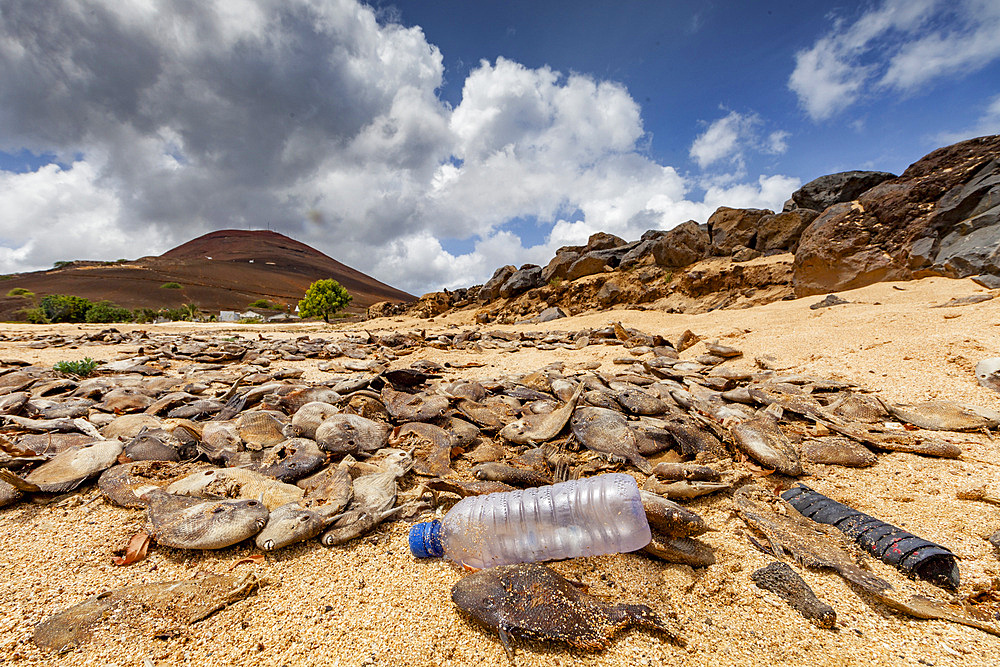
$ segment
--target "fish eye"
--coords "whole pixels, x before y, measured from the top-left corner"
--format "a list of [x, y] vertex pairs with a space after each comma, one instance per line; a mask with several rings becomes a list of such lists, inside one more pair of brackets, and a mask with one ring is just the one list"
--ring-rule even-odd
[[259, 502], [255, 500], [252, 500], [247, 502], [247, 506], [254, 507], [252, 506], [256, 506], [260, 503]]

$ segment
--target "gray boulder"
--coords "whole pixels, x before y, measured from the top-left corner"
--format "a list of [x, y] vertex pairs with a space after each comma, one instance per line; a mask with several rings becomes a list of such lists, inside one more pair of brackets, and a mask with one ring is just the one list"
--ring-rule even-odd
[[795, 252], [798, 246], [799, 239], [802, 233], [819, 214], [816, 210], [800, 208], [776, 214], [766, 215], [760, 218], [757, 229], [755, 249], [765, 254], [780, 252]]
[[531, 289], [538, 287], [544, 284], [542, 280], [542, 269], [539, 265], [526, 264], [514, 273], [499, 289], [499, 296], [503, 298], [511, 298]]
[[833, 204], [853, 201], [866, 191], [887, 180], [897, 177], [892, 173], [875, 171], [848, 171], [822, 176], [809, 182], [793, 193], [791, 198], [785, 205], [786, 212], [793, 207], [811, 209], [821, 212]]
[[556, 252], [555, 256], [542, 271], [541, 276], [543, 283], [547, 283], [554, 279], [565, 279], [569, 269], [575, 261], [581, 257], [581, 253], [577, 251], [562, 248]]
[[479, 302], [486, 302], [491, 301], [499, 297], [500, 289], [510, 278], [518, 270], [512, 265], [508, 265], [500, 267], [496, 270], [490, 280], [485, 283], [479, 291], [478, 298]]
[[725, 207], [719, 207], [707, 221], [711, 242], [711, 253], [717, 255], [730, 255], [736, 250], [742, 247], [755, 248], [758, 225], [761, 219], [769, 215], [773, 215], [773, 211], [766, 209], [740, 209]]
[[593, 253], [588, 253], [573, 262], [566, 272], [565, 278], [571, 281], [585, 276], [602, 273], [607, 265], [607, 261]]

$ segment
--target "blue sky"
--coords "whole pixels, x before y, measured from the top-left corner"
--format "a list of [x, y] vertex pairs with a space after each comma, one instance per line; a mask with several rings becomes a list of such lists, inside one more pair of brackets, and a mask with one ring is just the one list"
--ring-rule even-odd
[[901, 170], [935, 148], [969, 137], [1000, 132], [1000, 1], [873, 0], [868, 2], [517, 2], [405, 0], [364, 5], [352, 0], [206, 0], [202, 2], [118, 0], [0, 0], [0, 273], [40, 269], [69, 258], [113, 259], [159, 253], [202, 233], [221, 228], [270, 228], [286, 233], [390, 284], [415, 293], [482, 282], [501, 264], [545, 263], [561, 245], [580, 243], [597, 230], [635, 239], [648, 228], [669, 228], [688, 219], [704, 221], [718, 205], [778, 208], [796, 187], [820, 175], [850, 169]]

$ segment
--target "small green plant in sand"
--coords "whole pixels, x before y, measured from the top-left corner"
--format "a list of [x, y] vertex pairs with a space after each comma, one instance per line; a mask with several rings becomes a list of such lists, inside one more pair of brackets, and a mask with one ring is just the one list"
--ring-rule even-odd
[[31, 298], [35, 296], [35, 293], [25, 288], [21, 287], [17, 287], [12, 289], [7, 292], [7, 297], [18, 297]]
[[85, 359], [73, 361], [65, 361], [57, 362], [53, 368], [58, 372], [72, 374], [81, 377], [89, 376], [98, 366], [98, 362], [88, 357], [83, 358]]
[[160, 287], [162, 289], [183, 289], [182, 285], [176, 282], [170, 282], [163, 283]]
[[552, 287], [556, 287], [560, 285], [563, 281], [563, 278], [556, 276], [558, 277], [554, 277], [549, 280], [548, 285]]

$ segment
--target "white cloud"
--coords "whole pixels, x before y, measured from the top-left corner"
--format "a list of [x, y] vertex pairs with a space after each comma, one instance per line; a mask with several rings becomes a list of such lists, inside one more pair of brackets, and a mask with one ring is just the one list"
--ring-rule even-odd
[[831, 118], [868, 95], [886, 91], [909, 94], [938, 79], [974, 71], [1000, 57], [1000, 5], [994, 0], [959, 0], [952, 2], [937, 0], [884, 0], [881, 4], [867, 11], [852, 23], [837, 20], [832, 31], [795, 55], [795, 67], [787, 84], [797, 95], [802, 106], [813, 120], [819, 121]]
[[[714, 209], [716, 197], [729, 193], [732, 205], [786, 199], [795, 185], [777, 176], [745, 186], [731, 180], [700, 202], [689, 200], [689, 183], [674, 169], [649, 159], [640, 108], [621, 84], [544, 68], [531, 69], [506, 59], [480, 63], [466, 78], [460, 102], [453, 108], [437, 97], [444, 73], [442, 56], [418, 28], [400, 27], [356, 0], [209, 0], [177, 6], [131, 0], [51, 0], [40, 15], [34, 0], [5, 0], [0, 29], [0, 150], [53, 152], [71, 166], [48, 165], [30, 174], [0, 173], [0, 273], [49, 267], [61, 258], [111, 259], [157, 253], [216, 228], [269, 228], [286, 233], [388, 283], [415, 293], [482, 282], [501, 264], [546, 263], [558, 246], [585, 241], [591, 232], [607, 231], [631, 240], [649, 228], [668, 228], [690, 218], [705, 220]], [[786, 139], [780, 131], [761, 141], [753, 131], [756, 116], [731, 113], [736, 149], [721, 140], [700, 139], [706, 165], [737, 160], [746, 149], [776, 150]], [[538, 234], [519, 238], [509, 223], [517, 219], [538, 220]], [[441, 239], [473, 240], [472, 251], [448, 253]]]
[[787, 140], [791, 134], [786, 131], [779, 130], [773, 132], [768, 135], [765, 145], [764, 150], [769, 153], [774, 154], [782, 154], [786, 152], [788, 148]]
[[700, 167], [704, 168], [722, 159], [738, 155], [741, 140], [749, 133], [754, 122], [752, 117], [739, 114], [735, 110], [710, 124], [706, 131], [696, 137], [688, 153], [698, 163]]
[[936, 145], [945, 145], [976, 137], [989, 135], [1000, 134], [1000, 95], [996, 95], [986, 106], [981, 115], [973, 126], [960, 131], [937, 134], [933, 141]]

